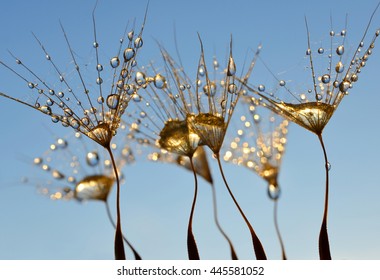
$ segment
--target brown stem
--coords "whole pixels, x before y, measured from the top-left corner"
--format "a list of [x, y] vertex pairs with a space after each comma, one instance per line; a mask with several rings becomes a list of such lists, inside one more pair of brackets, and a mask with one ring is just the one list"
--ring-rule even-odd
[[112, 152], [110, 148], [111, 147], [108, 147], [106, 148], [109, 153], [112, 163], [116, 179], [117, 186], [116, 201], [116, 215], [117, 213], [116, 226], [115, 234], [114, 249], [115, 259], [118, 260], [126, 260], [124, 248], [123, 237], [121, 228], [120, 209], [120, 182], [117, 169], [116, 163]]
[[194, 175], [195, 188], [194, 189], [194, 196], [191, 209], [188, 226], [187, 241], [188, 254], [189, 260], [200, 260], [200, 259], [195, 239], [193, 233], [192, 228], [193, 216], [195, 208], [197, 196], [198, 188], [198, 182], [196, 173], [192, 157], [189, 157], [191, 165], [192, 170]]
[[227, 241], [229, 245], [231, 254], [231, 259], [234, 260], [238, 260], [238, 258], [236, 252], [232, 243], [230, 239], [222, 228], [219, 222], [218, 216], [217, 205], [216, 192], [214, 184], [211, 184], [212, 194], [213, 203], [214, 219], [216, 225], [218, 229]]
[[[142, 260], [141, 256], [138, 253], [124, 235], [123, 234], [123, 239], [130, 248], [134, 254], [135, 260]], [[108, 201], [106, 200], [105, 202], [107, 215], [110, 222], [115, 229], [116, 229], [116, 226], [111, 214], [111, 213]]]
[[324, 204], [324, 211], [322, 223], [320, 231], [319, 240], [319, 251], [320, 259], [323, 260], [331, 260], [331, 257], [329, 241], [327, 230], [327, 223], [328, 209], [329, 187], [329, 164], [326, 151], [322, 137], [321, 133], [318, 137], [322, 147], [324, 155], [325, 162], [326, 178], [325, 199]]
[[280, 243], [282, 255], [282, 259], [284, 260], [288, 260], [287, 259], [285, 251], [285, 248], [279, 228], [278, 221], [277, 213], [278, 215], [278, 201], [276, 198], [274, 201], [274, 223], [277, 235]]
[[244, 220], [250, 231], [254, 250], [257, 260], [267, 260], [267, 258], [263, 247], [253, 228], [245, 215], [230, 189], [224, 174], [220, 159], [219, 154], [215, 154], [223, 180], [228, 191], [235, 204]]

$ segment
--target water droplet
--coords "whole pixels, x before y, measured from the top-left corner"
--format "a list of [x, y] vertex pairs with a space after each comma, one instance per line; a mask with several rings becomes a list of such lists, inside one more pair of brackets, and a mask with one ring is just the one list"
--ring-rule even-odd
[[236, 71], [236, 65], [233, 58], [230, 56], [228, 64], [227, 75], [227, 76], [231, 76], [235, 75]]
[[142, 98], [141, 99], [141, 95], [140, 97], [139, 95], [135, 93], [135, 95], [134, 93], [132, 97], [133, 101], [138, 102], [140, 102]]
[[261, 92], [265, 91], [265, 86], [262, 84], [261, 84], [258, 86], [258, 90]]
[[319, 55], [320, 54], [323, 54], [324, 52], [324, 50], [321, 46], [318, 50]]
[[97, 64], [97, 67], [96, 68], [98, 72], [104, 71], [103, 70], [103, 66], [101, 64]]
[[65, 176], [57, 170], [53, 170], [52, 173], [53, 178], [59, 180], [61, 180], [65, 178]]
[[139, 48], [143, 46], [143, 41], [141, 37], [137, 37], [134, 42], [134, 44], [135, 48]]
[[336, 52], [338, 55], [343, 55], [344, 51], [344, 45], [341, 45], [337, 47]]
[[17, 65], [18, 64], [22, 64], [21, 60], [17, 59], [16, 60]]
[[96, 79], [96, 83], [99, 85], [103, 83], [103, 79], [99, 77]]
[[306, 55], [310, 55], [311, 53], [311, 49], [309, 47], [306, 51]]
[[120, 96], [116, 94], [110, 94], [107, 98], [107, 106], [111, 109], [116, 109], [119, 103], [119, 100]]
[[346, 34], [346, 30], [342, 30], [341, 32], [341, 36], [345, 36]]
[[269, 198], [273, 200], [277, 200], [280, 196], [281, 192], [279, 186], [277, 185], [269, 184], [268, 187], [267, 191]]
[[213, 59], [213, 66], [215, 70], [218, 70], [219, 66], [219, 63], [215, 57]]
[[52, 111], [50, 107], [48, 106], [42, 106], [38, 108], [40, 109], [39, 110], [44, 113], [50, 115], [51, 115]]
[[45, 58], [48, 60], [52, 60], [51, 59], [50, 55], [46, 54]]
[[331, 165], [328, 161], [326, 165], [327, 169], [327, 170], [331, 170]]
[[101, 96], [100, 95], [97, 99], [98, 104], [100, 104], [104, 103], [104, 98]]
[[51, 117], [52, 122], [55, 123], [59, 122], [59, 118], [60, 119], [58, 116], [54, 115]]
[[142, 111], [140, 113], [140, 117], [143, 118], [147, 117], [146, 116], [146, 112]]
[[73, 111], [69, 108], [65, 108], [64, 111], [65, 116], [69, 117], [73, 115]]
[[198, 69], [198, 72], [199, 76], [203, 77], [205, 74], [205, 69], [203, 65], [200, 65]]
[[120, 65], [120, 61], [118, 57], [114, 57], [110, 60], [110, 64], [112, 68], [116, 68]]
[[136, 84], [141, 86], [142, 85], [146, 83], [146, 78], [145, 73], [138, 71], [140, 72], [136, 72], [135, 79]]
[[90, 121], [88, 117], [83, 117], [81, 120], [82, 124], [86, 126], [89, 125]]
[[125, 79], [126, 78], [127, 78], [129, 73], [127, 69], [125, 68], [123, 68], [120, 73], [121, 77]]
[[96, 166], [99, 162], [99, 156], [97, 152], [95, 151], [87, 153], [86, 157], [86, 161], [89, 166]]
[[184, 91], [186, 88], [186, 86], [182, 84], [181, 84], [179, 88], [180, 88], [181, 91]]
[[237, 92], [237, 87], [234, 83], [230, 83], [228, 87], [228, 92], [232, 94], [236, 94]]
[[43, 160], [42, 158], [38, 157], [36, 157], [35, 159], [34, 157], [33, 164], [38, 165], [42, 164]]
[[216, 84], [214, 82], [210, 82], [209, 84], [204, 86], [203, 89], [204, 93], [208, 96], [212, 96], [211, 97], [215, 95], [216, 91]]
[[61, 74], [59, 77], [60, 82], [63, 82], [64, 80], [64, 78]]
[[156, 88], [161, 89], [165, 88], [166, 84], [166, 80], [165, 77], [160, 74], [157, 74], [154, 78], [154, 84]]
[[68, 144], [66, 140], [62, 138], [58, 138], [56, 142], [56, 146], [59, 148], [66, 148]]
[[132, 41], [134, 35], [134, 31], [130, 31], [127, 36], [130, 41]]
[[52, 99], [48, 98], [46, 102], [47, 106], [51, 106], [55, 103], [54, 102]]
[[321, 94], [317, 94], [316, 96], [316, 100], [319, 101], [321, 101], [323, 97]]
[[73, 118], [71, 118], [70, 123], [70, 124], [74, 129], [78, 129], [80, 127], [80, 123], [77, 119]]
[[287, 83], [283, 80], [280, 80], [279, 85], [281, 86], [285, 86], [286, 84]]
[[35, 88], [35, 84], [31, 82], [30, 83], [29, 81], [28, 86], [30, 89], [34, 89]]
[[330, 32], [330, 36], [335, 36], [335, 32], [333, 30], [331, 31]]
[[325, 84], [326, 84], [330, 82], [330, 75], [328, 74], [326, 74], [322, 76], [321, 81]]
[[130, 48], [126, 48], [124, 51], [123, 56], [124, 56], [124, 60], [127, 62], [131, 60], [135, 55], [135, 53], [134, 49]]
[[63, 98], [64, 97], [64, 93], [62, 92], [58, 92], [58, 96], [59, 98]]
[[351, 79], [352, 82], [357, 82], [358, 80], [358, 75], [356, 74], [352, 74]]
[[348, 81], [345, 81], [341, 82], [339, 86], [339, 90], [344, 93], [350, 88], [350, 83]]
[[303, 93], [301, 95], [300, 93], [300, 98], [303, 102], [306, 98], [306, 95]]
[[335, 69], [335, 71], [338, 73], [342, 73], [344, 70], [344, 66], [342, 62], [340, 61], [336, 64]]

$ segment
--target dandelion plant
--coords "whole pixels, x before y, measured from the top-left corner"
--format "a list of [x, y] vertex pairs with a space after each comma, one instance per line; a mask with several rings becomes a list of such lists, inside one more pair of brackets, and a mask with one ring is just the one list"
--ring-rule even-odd
[[[111, 141], [120, 126], [121, 117], [124, 113], [130, 100], [136, 97], [138, 88], [135, 82], [137, 55], [143, 45], [142, 35], [144, 28], [146, 14], [139, 32], [135, 33], [133, 29], [129, 32], [125, 31], [124, 36], [120, 39], [119, 46], [115, 51], [115, 55], [103, 65], [99, 52], [100, 44], [97, 37], [95, 15], [95, 7], [92, 14], [94, 39], [93, 46], [95, 50], [95, 64], [93, 68], [96, 74], [90, 81], [86, 79], [87, 75], [86, 66], [82, 68], [77, 61], [78, 56], [74, 51], [68, 35], [61, 23], [62, 34], [74, 66], [72, 70], [76, 77], [70, 77], [63, 72], [52, 55], [37, 37], [33, 34], [47, 62], [55, 74], [58, 81], [50, 81], [46, 80], [19, 57], [11, 53], [16, 62], [18, 69], [13, 68], [7, 63], [0, 61], [2, 66], [16, 75], [33, 91], [33, 95], [29, 100], [24, 97], [19, 98], [15, 96], [0, 92], [0, 96], [10, 99], [34, 109], [50, 117], [53, 123], [60, 123], [65, 127], [70, 127], [91, 139], [106, 149], [109, 153], [115, 174], [117, 190], [116, 202], [117, 216], [115, 238], [115, 259], [125, 259], [120, 216], [120, 181], [117, 172], [117, 166], [111, 148]], [[105, 79], [106, 74], [110, 70], [109, 76]]]
[[[261, 84], [254, 86], [243, 81], [250, 93], [258, 97], [259, 103], [276, 113], [310, 131], [315, 134], [318, 138], [322, 148], [324, 157], [326, 178], [325, 191], [324, 212], [319, 237], [319, 251], [320, 259], [327, 260], [331, 259], [330, 247], [327, 230], [328, 207], [329, 201], [329, 173], [331, 166], [328, 159], [326, 150], [322, 135], [322, 132], [343, 99], [352, 89], [357, 82], [362, 71], [372, 54], [376, 40], [380, 33], [378, 29], [372, 38], [366, 41], [371, 22], [380, 4], [379, 3], [370, 18], [367, 26], [361, 39], [355, 48], [353, 54], [348, 51], [346, 39], [347, 33], [346, 27], [337, 33], [332, 27], [329, 33], [330, 40], [326, 47], [320, 45], [314, 49], [311, 43], [308, 25], [306, 19], [307, 41], [307, 45], [306, 56], [309, 62], [307, 69], [311, 75], [308, 86], [299, 92], [292, 91], [288, 86], [286, 80], [277, 78], [278, 90], [275, 96], [272, 91], [266, 89], [266, 84]], [[315, 59], [326, 58], [326, 63], [319, 69]], [[292, 81], [298, 81], [294, 77]], [[286, 93], [280, 96], [280, 92]]]

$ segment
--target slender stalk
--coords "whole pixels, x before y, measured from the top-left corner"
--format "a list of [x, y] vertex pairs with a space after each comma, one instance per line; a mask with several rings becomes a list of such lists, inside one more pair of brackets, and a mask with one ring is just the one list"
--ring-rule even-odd
[[319, 240], [319, 251], [320, 259], [323, 260], [331, 260], [331, 257], [330, 248], [327, 230], [328, 205], [329, 191], [329, 164], [326, 151], [322, 137], [321, 133], [318, 137], [322, 147], [324, 155], [325, 162], [326, 178], [325, 197], [324, 206], [324, 211], [322, 223], [320, 231]]
[[111, 147], [106, 148], [109, 153], [112, 163], [116, 179], [117, 186], [116, 203], [116, 214], [117, 212], [116, 225], [115, 236], [114, 249], [115, 259], [118, 260], [124, 260], [126, 259], [125, 254], [124, 247], [122, 230], [121, 229], [120, 208], [120, 182], [117, 169], [116, 163], [112, 152], [110, 148]]
[[276, 233], [278, 237], [280, 243], [282, 255], [282, 259], [284, 260], [288, 260], [287, 259], [285, 251], [285, 248], [279, 228], [278, 221], [277, 213], [278, 214], [278, 199], [274, 200], [274, 222]]
[[222, 228], [219, 222], [218, 216], [217, 205], [216, 192], [214, 184], [211, 184], [212, 194], [213, 204], [214, 220], [216, 225], [218, 229], [227, 241], [229, 245], [231, 254], [231, 259], [234, 260], [238, 260], [238, 258], [233, 245], [231, 241], [227, 235]]
[[[142, 260], [141, 256], [138, 253], [124, 235], [123, 234], [123, 239], [130, 248], [134, 254], [135, 260]], [[116, 229], [116, 225], [112, 217], [112, 215], [110, 209], [109, 204], [107, 200], [105, 200], [106, 210], [108, 218], [113, 227]]]
[[189, 260], [200, 260], [200, 259], [195, 239], [192, 230], [193, 215], [194, 213], [196, 203], [198, 188], [198, 183], [197, 176], [193, 162], [193, 161], [192, 157], [189, 157], [191, 165], [192, 170], [194, 175], [194, 181], [195, 185], [194, 192], [194, 196], [191, 209], [188, 226], [187, 242], [188, 254]]
[[235, 204], [244, 220], [248, 227], [251, 234], [252, 241], [254, 250], [257, 260], [267, 260], [267, 258], [263, 247], [253, 228], [244, 213], [234, 196], [229, 186], [225, 177], [221, 163], [219, 154], [215, 154], [223, 180], [228, 191]]

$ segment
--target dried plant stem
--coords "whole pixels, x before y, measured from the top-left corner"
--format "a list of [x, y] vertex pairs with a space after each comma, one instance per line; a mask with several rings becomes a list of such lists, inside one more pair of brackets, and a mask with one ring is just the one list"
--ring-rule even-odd
[[[141, 256], [138, 253], [124, 235], [123, 234], [123, 239], [130, 248], [134, 254], [135, 260], [142, 260]], [[110, 222], [115, 229], [116, 229], [116, 225], [113, 219], [110, 209], [108, 201], [106, 200], [105, 202], [107, 215]]]
[[234, 196], [229, 186], [225, 177], [221, 163], [219, 154], [215, 154], [223, 180], [228, 191], [235, 204], [244, 220], [248, 227], [251, 234], [252, 241], [254, 250], [257, 260], [267, 260], [267, 258], [263, 247], [252, 226], [248, 220], [240, 206]]
[[194, 196], [191, 209], [188, 226], [187, 243], [188, 254], [189, 260], [200, 260], [200, 259], [195, 239], [193, 233], [192, 228], [193, 216], [195, 208], [197, 198], [198, 186], [197, 174], [196, 173], [192, 157], [189, 157], [191, 166], [194, 176], [194, 185], [195, 183], [194, 190]]
[[123, 236], [121, 228], [120, 209], [120, 182], [117, 169], [116, 163], [112, 152], [110, 147], [106, 148], [109, 153], [112, 163], [116, 179], [117, 186], [116, 203], [116, 210], [117, 216], [116, 221], [115, 240], [114, 249], [115, 259], [118, 260], [125, 260], [125, 254], [123, 240]]
[[288, 260], [287, 259], [285, 251], [285, 248], [281, 234], [279, 229], [278, 220], [278, 200], [274, 200], [274, 222], [276, 233], [278, 237], [280, 243], [282, 255], [282, 259], [284, 260]]
[[230, 249], [231, 257], [232, 260], [238, 260], [238, 258], [233, 245], [231, 241], [220, 225], [218, 217], [217, 204], [216, 192], [214, 184], [211, 184], [212, 194], [213, 203], [214, 219], [216, 225], [218, 229], [227, 241], [229, 245]]
[[321, 133], [320, 135], [319, 133], [318, 137], [322, 147], [324, 155], [325, 161], [326, 179], [325, 198], [324, 207], [324, 211], [322, 223], [320, 231], [319, 240], [319, 249], [320, 259], [323, 260], [331, 260], [331, 257], [330, 248], [327, 230], [327, 223], [328, 209], [329, 187], [329, 164], [326, 151], [323, 140]]

